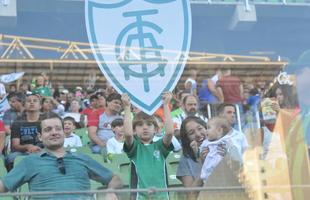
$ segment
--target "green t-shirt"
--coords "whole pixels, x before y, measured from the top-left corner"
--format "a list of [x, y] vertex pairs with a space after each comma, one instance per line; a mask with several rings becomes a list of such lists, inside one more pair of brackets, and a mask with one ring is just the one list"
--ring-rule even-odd
[[31, 91], [36, 94], [40, 94], [42, 96], [48, 97], [52, 96], [50, 89], [47, 87], [37, 87], [39, 88], [35, 88], [35, 89]]
[[[165, 160], [168, 155], [173, 149], [172, 143], [169, 148], [165, 147], [163, 143], [162, 139], [159, 140], [150, 144], [145, 144], [141, 143], [139, 139], [135, 136], [132, 146], [128, 148], [124, 143], [124, 150], [131, 161], [131, 188], [143, 189], [148, 188], [167, 188], [167, 178], [166, 165]], [[154, 194], [150, 197], [150, 195], [146, 193], [142, 193], [134, 194], [138, 200], [147, 199], [160, 199], [162, 200], [169, 199], [169, 196], [167, 192], [162, 192]]]
[[182, 108], [179, 108], [171, 112], [171, 115], [173, 118], [183, 113], [184, 111], [183, 112]]

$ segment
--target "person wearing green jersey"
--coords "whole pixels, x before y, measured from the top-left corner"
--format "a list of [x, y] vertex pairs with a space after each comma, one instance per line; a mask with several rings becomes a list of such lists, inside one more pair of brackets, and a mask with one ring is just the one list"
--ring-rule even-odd
[[[158, 128], [157, 122], [154, 116], [150, 116], [142, 112], [138, 113], [132, 121], [130, 109], [131, 103], [127, 94], [122, 95], [122, 99], [124, 110], [124, 134], [125, 140], [124, 147], [124, 151], [131, 161], [131, 170], [130, 187], [139, 189], [152, 188], [167, 188], [166, 165], [165, 160], [169, 153], [173, 150], [172, 139], [174, 132], [172, 119], [170, 114], [170, 110], [168, 105], [172, 97], [171, 92], [165, 92], [163, 95], [163, 104], [165, 120], [165, 128], [166, 132], [162, 139], [161, 139], [153, 143], [153, 138]], [[131, 194], [131, 199], [143, 200], [146, 199], [159, 199], [164, 200], [169, 199], [168, 192], [148, 193], [139, 192]]]

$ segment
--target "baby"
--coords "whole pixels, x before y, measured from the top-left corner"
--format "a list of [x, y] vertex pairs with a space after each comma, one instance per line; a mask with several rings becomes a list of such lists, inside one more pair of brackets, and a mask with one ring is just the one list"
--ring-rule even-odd
[[207, 125], [206, 138], [203, 142], [200, 147], [200, 151], [203, 149], [208, 148], [209, 152], [206, 157], [203, 163], [203, 165], [201, 173], [201, 177], [205, 182], [212, 173], [216, 167], [221, 161], [223, 159], [223, 155], [221, 155], [218, 151], [218, 146], [221, 145], [223, 146], [234, 160], [240, 160], [241, 156], [238, 152], [236, 147], [233, 143], [231, 139], [231, 136], [228, 134], [231, 129], [231, 125], [229, 123], [225, 118], [217, 117], [213, 117], [208, 121]]

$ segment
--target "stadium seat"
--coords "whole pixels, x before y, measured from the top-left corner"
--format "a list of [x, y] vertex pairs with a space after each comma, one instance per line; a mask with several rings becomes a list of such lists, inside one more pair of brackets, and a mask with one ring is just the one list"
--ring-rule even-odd
[[90, 142], [90, 140], [88, 136], [87, 128], [79, 128], [81, 129], [77, 129], [73, 132], [80, 137], [82, 142], [83, 147], [84, 146], [88, 146], [88, 145]]
[[111, 163], [115, 170], [113, 170], [113, 172], [119, 175], [123, 182], [124, 187], [129, 187], [130, 179], [130, 161], [126, 154], [124, 153], [122, 154], [112, 154], [108, 156], [111, 158]]
[[[69, 147], [66, 149], [73, 153], [74, 152], [76, 152], [86, 154], [88, 155], [93, 154], [89, 146], [85, 146], [81, 147]], [[98, 153], [97, 155], [99, 155]]]
[[178, 187], [182, 186], [182, 183], [177, 179], [176, 174], [177, 169], [179, 164], [180, 156], [181, 158], [181, 153], [177, 153], [171, 152], [166, 159], [167, 170], [168, 178], [168, 187]]

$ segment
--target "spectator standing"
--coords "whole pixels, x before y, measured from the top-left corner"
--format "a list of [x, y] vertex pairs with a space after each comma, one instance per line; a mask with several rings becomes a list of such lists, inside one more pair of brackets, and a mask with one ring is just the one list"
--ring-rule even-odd
[[[170, 113], [169, 104], [173, 95], [167, 92], [163, 94], [163, 101], [165, 117], [165, 127], [166, 133], [163, 138], [153, 143], [153, 138], [158, 128], [156, 120], [153, 116], [149, 116], [142, 112], [135, 116], [134, 120], [131, 119], [131, 107], [129, 98], [126, 94], [122, 96], [125, 113], [124, 120], [124, 127], [125, 139], [124, 150], [131, 161], [132, 168], [131, 184], [131, 188], [143, 188], [145, 189], [150, 187], [161, 188], [167, 188], [166, 179], [167, 181], [166, 172], [165, 160], [171, 150], [173, 150], [173, 146], [171, 142], [173, 135], [173, 124]], [[167, 192], [162, 192], [154, 194], [155, 195], [140, 192], [136, 194], [132, 194], [132, 199], [169, 199], [169, 196]], [[133, 135], [135, 131], [136, 136]]]
[[216, 84], [217, 92], [218, 90], [219, 98], [220, 102], [235, 104], [238, 104], [240, 107], [242, 104], [243, 87], [241, 81], [238, 77], [231, 75], [231, 71], [232, 70], [228, 69], [224, 71], [223, 70], [223, 75], [218, 81]]
[[40, 74], [42, 75], [37, 76], [34, 80], [34, 81], [32, 85], [32, 92], [38, 94], [40, 94], [42, 96], [52, 96], [52, 94], [49, 87], [48, 86], [48, 78], [45, 73]]

